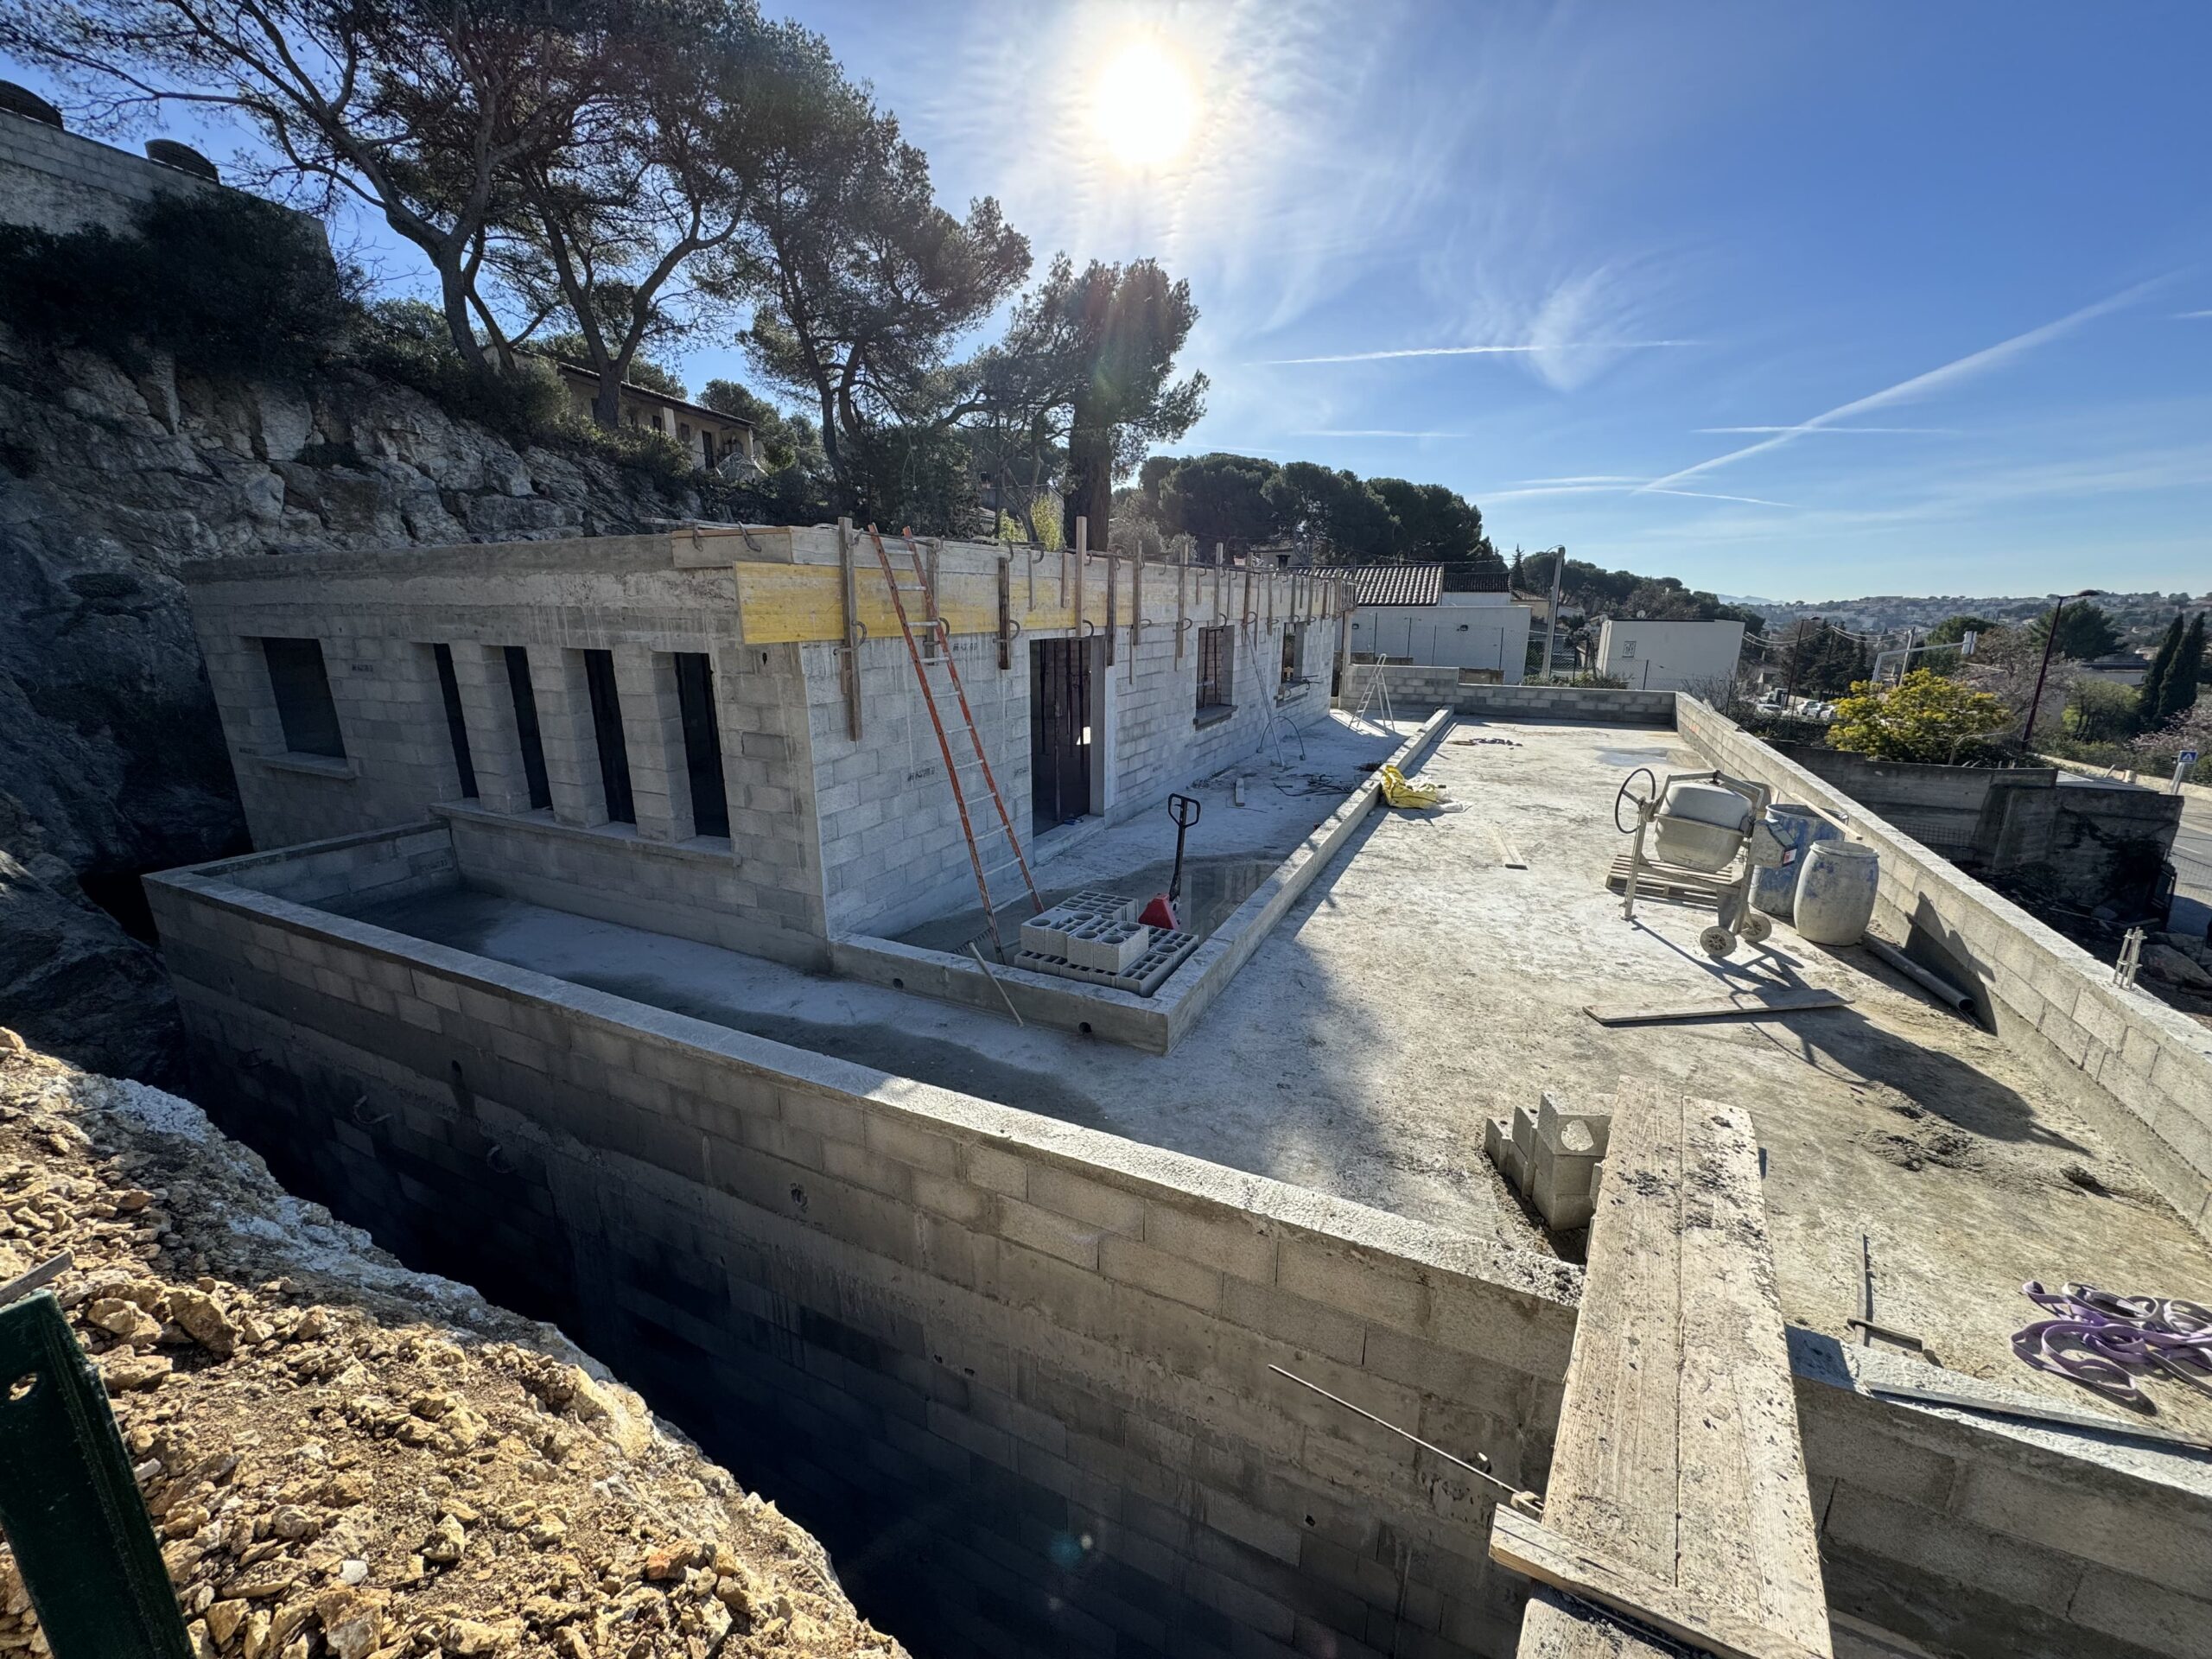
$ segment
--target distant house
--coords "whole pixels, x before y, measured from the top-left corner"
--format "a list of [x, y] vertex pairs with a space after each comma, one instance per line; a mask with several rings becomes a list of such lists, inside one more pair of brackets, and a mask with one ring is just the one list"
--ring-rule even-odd
[[1694, 690], [1736, 677], [1745, 625], [1740, 620], [1693, 621], [1642, 618], [1628, 620], [1609, 618], [1601, 620], [1594, 666], [1596, 672], [1623, 681], [1631, 689]]
[[[664, 433], [690, 451], [699, 466], [709, 470], [747, 470], [757, 466], [754, 429], [751, 422], [627, 381], [620, 388], [620, 408], [621, 423]], [[568, 391], [573, 409], [580, 418], [590, 420], [600, 383], [597, 373], [587, 367], [558, 359], [552, 359]]]
[[1479, 589], [1446, 591], [1442, 563], [1317, 568], [1313, 574], [1349, 582], [1353, 602], [1347, 614], [1346, 649], [1352, 660], [1397, 662], [1494, 673], [1504, 683], [1519, 683], [1524, 675], [1530, 620], [1529, 607], [1516, 602], [1501, 571], [1493, 583], [1486, 572], [1477, 573]]
[[2152, 663], [2149, 658], [2135, 653], [2120, 652], [2082, 663], [2082, 667], [2090, 676], [2121, 685], [2139, 688], [2144, 683]]

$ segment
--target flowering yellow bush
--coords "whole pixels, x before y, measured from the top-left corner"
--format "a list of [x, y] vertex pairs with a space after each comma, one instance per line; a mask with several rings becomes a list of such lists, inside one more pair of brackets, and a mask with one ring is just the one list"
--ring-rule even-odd
[[1956, 762], [1966, 745], [2002, 731], [2014, 721], [2012, 714], [1998, 698], [1927, 670], [1916, 670], [1892, 687], [1861, 682], [1853, 684], [1851, 696], [1837, 703], [1828, 737], [1830, 747], [1878, 759], [1936, 764]]

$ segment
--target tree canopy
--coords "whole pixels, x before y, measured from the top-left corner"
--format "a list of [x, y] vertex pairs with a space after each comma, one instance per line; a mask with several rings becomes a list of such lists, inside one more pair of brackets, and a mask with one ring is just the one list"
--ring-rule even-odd
[[[2120, 645], [2120, 637], [2108, 613], [2092, 601], [2076, 599], [2055, 608], [2059, 620], [2053, 655], [2077, 660], [2092, 660], [2114, 652]], [[2053, 612], [2046, 611], [2028, 623], [2028, 637], [2040, 648], [2051, 632]]]

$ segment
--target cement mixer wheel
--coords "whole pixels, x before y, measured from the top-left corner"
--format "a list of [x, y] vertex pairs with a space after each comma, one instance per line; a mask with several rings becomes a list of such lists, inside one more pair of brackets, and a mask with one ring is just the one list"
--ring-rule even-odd
[[1755, 946], [1762, 944], [1772, 934], [1773, 922], [1770, 917], [1755, 910], [1746, 914], [1737, 930], [1743, 942]]
[[1699, 944], [1707, 955], [1716, 959], [1723, 959], [1732, 954], [1738, 944], [1738, 936], [1725, 926], [1714, 925], [1703, 930], [1700, 936]]

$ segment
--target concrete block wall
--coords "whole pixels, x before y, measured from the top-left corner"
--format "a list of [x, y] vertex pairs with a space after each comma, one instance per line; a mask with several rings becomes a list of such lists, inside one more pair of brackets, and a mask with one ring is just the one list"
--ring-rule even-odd
[[1873, 1398], [1848, 1386], [1849, 1365], [1829, 1338], [1791, 1332], [1798, 1376], [1796, 1398], [1827, 1598], [1834, 1611], [1905, 1639], [1918, 1650], [1974, 1659], [2201, 1659], [2212, 1624], [2212, 1486], [2200, 1461], [2145, 1446], [2114, 1443], [2082, 1456], [2083, 1443], [2023, 1423], [1912, 1409]]
[[1780, 754], [1704, 703], [1684, 694], [1676, 700], [1677, 730], [1684, 740], [1732, 775], [1772, 785], [1780, 798], [1806, 801], [1878, 854], [1880, 872], [1873, 931], [1900, 945], [1925, 966], [1976, 994], [1981, 1019], [2106, 1128], [2139, 1170], [2199, 1233], [2212, 1238], [2212, 1032], [2141, 991], [2114, 985], [2106, 965], [1829, 783]]
[[317, 912], [238, 887], [220, 866], [154, 879], [153, 900], [216, 1117], [263, 1150], [293, 1189], [319, 1198], [416, 1263], [463, 1272], [492, 1295], [562, 1325], [827, 1542], [855, 1600], [921, 1651], [1003, 1654], [1450, 1659], [1513, 1651], [1522, 1587], [1484, 1559], [1490, 1490], [1269, 1371], [1281, 1365], [1459, 1452], [1486, 1452], [1505, 1479], [1541, 1485], [1570, 1344], [1577, 1271], [1277, 1184], [797, 1051]]
[[[903, 637], [865, 640], [858, 655], [863, 730], [857, 742], [849, 734], [839, 646], [813, 644], [782, 648], [797, 652], [804, 729], [818, 813], [825, 914], [832, 933], [891, 931], [978, 900], [968, 846], [935, 731]], [[1011, 669], [999, 670], [995, 638], [956, 635], [950, 647], [1001, 794], [1026, 850], [1030, 836], [1031, 791], [1030, 673], [1027, 645], [1016, 645]], [[974, 753], [944, 670], [931, 668], [932, 684], [988, 870], [1010, 862], [1011, 853], [973, 760]], [[1018, 870], [992, 874], [993, 898], [1003, 906], [1024, 892]]]
[[226, 861], [226, 878], [244, 888], [296, 904], [344, 912], [362, 906], [454, 888], [461, 881], [452, 836], [444, 823], [429, 823], [417, 826], [352, 835]]
[[[188, 571], [195, 620], [256, 843], [267, 848], [420, 819], [431, 807], [452, 806], [467, 880], [582, 914], [653, 918], [649, 926], [815, 966], [827, 960], [810, 765], [794, 646], [743, 647], [737, 641], [734, 577], [727, 567], [677, 569], [665, 536], [204, 562]], [[287, 754], [259, 643], [264, 636], [319, 640], [347, 753], [344, 761]], [[704, 652], [713, 664], [730, 839], [696, 836], [671, 653]], [[582, 667], [588, 649], [613, 653], [638, 823], [609, 823]], [[531, 809], [504, 649], [527, 650], [551, 798], [550, 809]], [[463, 802], [432, 651], [449, 646], [478, 792]]]
[[[431, 647], [415, 639], [327, 632], [305, 619], [270, 620], [251, 633], [212, 626], [195, 618], [245, 811], [257, 845], [271, 849], [421, 818], [429, 803], [458, 798], [461, 789]], [[346, 753], [343, 759], [289, 753], [260, 642], [263, 637], [318, 638]]]
[[[1672, 724], [1675, 693], [1544, 683], [1501, 684], [1460, 683], [1457, 669], [1446, 666], [1351, 664], [1345, 668], [1337, 702], [1341, 708], [1357, 708], [1365, 696], [1369, 680], [1378, 672], [1383, 676], [1395, 709], [1402, 715], [1442, 706], [1465, 715], [1505, 720], [1541, 720], [1646, 725]], [[1380, 704], [1370, 702], [1370, 713]]]
[[220, 188], [194, 175], [10, 111], [0, 110], [0, 221], [60, 233], [92, 226], [122, 232], [135, 228], [134, 210], [159, 194], [188, 194]]
[[[1371, 714], [1379, 714], [1383, 693], [1386, 690], [1394, 712], [1414, 717], [1433, 709], [1454, 707], [1460, 689], [1457, 668], [1441, 665], [1352, 664], [1344, 667], [1337, 702], [1345, 709], [1357, 709], [1364, 703]], [[1370, 685], [1379, 674], [1383, 686], [1370, 697]]]
[[1267, 620], [1264, 612], [1254, 623], [1234, 625], [1230, 709], [1197, 709], [1198, 627], [1185, 630], [1183, 654], [1177, 656], [1173, 623], [1144, 628], [1132, 653], [1125, 628], [1116, 644], [1118, 658], [1102, 680], [1112, 741], [1105, 810], [1109, 818], [1125, 818], [1154, 805], [1184, 782], [1207, 775], [1248, 755], [1266, 754], [1266, 730], [1270, 715], [1293, 727], [1306, 727], [1325, 714], [1328, 705], [1327, 671], [1333, 654], [1335, 620], [1325, 618], [1307, 623], [1300, 679], [1284, 694], [1280, 683], [1284, 619]]
[[804, 968], [826, 968], [829, 960], [819, 904], [811, 894], [777, 885], [781, 875], [711, 844], [652, 842], [619, 825], [588, 831], [559, 824], [541, 815], [507, 817], [461, 804], [433, 808], [450, 830], [456, 868], [464, 885], [568, 912], [708, 943]]
[[1924, 765], [1876, 760], [1852, 753], [1804, 744], [1782, 743], [1769, 745], [1777, 753], [1883, 815], [1894, 826], [1923, 842], [1973, 860], [1976, 855], [1977, 830], [1992, 793], [1999, 789], [2051, 788], [2056, 778], [2055, 768], [1999, 769]]
[[1507, 720], [1526, 719], [1663, 726], [1674, 723], [1675, 692], [1538, 683], [1511, 685], [1468, 684], [1459, 686], [1456, 707], [1459, 713]]

